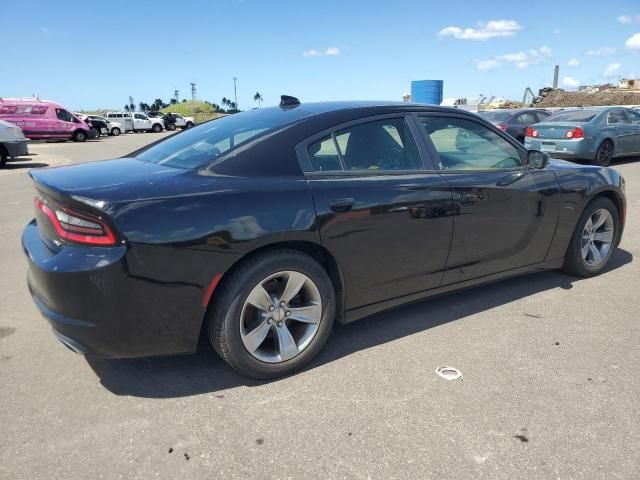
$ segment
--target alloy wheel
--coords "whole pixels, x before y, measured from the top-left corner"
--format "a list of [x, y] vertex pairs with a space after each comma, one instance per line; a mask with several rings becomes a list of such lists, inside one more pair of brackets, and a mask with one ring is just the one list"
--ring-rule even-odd
[[599, 266], [607, 257], [613, 243], [614, 237], [614, 221], [612, 215], [608, 210], [602, 208], [595, 211], [588, 219], [583, 229], [581, 241], [581, 251], [583, 262], [589, 267], [593, 268]]
[[606, 166], [610, 163], [613, 152], [613, 147], [610, 142], [606, 141], [600, 147], [597, 154], [597, 160], [599, 165]]
[[252, 289], [245, 301], [241, 312], [240, 333], [245, 348], [254, 358], [267, 363], [279, 363], [292, 359], [307, 348], [318, 331], [322, 316], [322, 302], [319, 289], [309, 277], [299, 272], [291, 271], [282, 271], [268, 276]]

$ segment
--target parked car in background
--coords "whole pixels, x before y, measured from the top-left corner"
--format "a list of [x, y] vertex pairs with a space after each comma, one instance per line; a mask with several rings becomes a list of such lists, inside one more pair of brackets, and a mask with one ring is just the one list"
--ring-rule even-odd
[[161, 112], [150, 112], [147, 114], [151, 117], [161, 119], [163, 122], [165, 130], [170, 131], [176, 130], [176, 121], [174, 116], [170, 114], [165, 114]]
[[102, 120], [96, 120], [92, 119], [87, 115], [74, 112], [74, 116], [75, 115], [89, 125], [91, 129], [96, 131], [98, 139], [102, 135], [108, 135], [108, 129], [106, 121]]
[[118, 136], [124, 132], [124, 128], [122, 124], [118, 122], [114, 122], [107, 119], [101, 116], [95, 115], [88, 115], [88, 119], [102, 121], [106, 123], [107, 130], [109, 135], [114, 136]]
[[586, 160], [596, 165], [605, 166], [609, 165], [614, 158], [627, 156], [640, 155], [640, 112], [631, 108], [617, 107], [612, 107], [601, 109], [574, 109], [561, 111], [547, 118], [544, 122], [532, 125], [526, 129], [525, 148], [546, 151], [556, 158]]
[[550, 112], [540, 109], [517, 109], [513, 110], [489, 110], [478, 112], [480, 116], [494, 124], [498, 128], [514, 137], [520, 142], [524, 144], [525, 138], [526, 128], [533, 124], [541, 122], [550, 116]]
[[164, 127], [164, 123], [161, 119], [150, 117], [143, 113], [137, 112], [108, 112], [104, 114], [108, 120], [112, 121], [121, 122], [125, 125], [126, 131], [143, 132], [151, 132], [158, 133], [162, 131]]
[[28, 139], [70, 139], [77, 142], [83, 142], [91, 138], [96, 138], [97, 134], [87, 123], [83, 121], [63, 106], [55, 102], [41, 100], [37, 98], [0, 98], [0, 119], [14, 124], [20, 127]]
[[195, 124], [195, 121], [193, 117], [184, 117], [178, 113], [172, 112], [168, 112], [174, 117], [176, 127], [184, 129], [192, 128]]
[[24, 135], [20, 127], [6, 121], [0, 120], [0, 168], [4, 167], [8, 159], [17, 157], [19, 156], [28, 155], [28, 150], [27, 139]]
[[[25, 228], [22, 239], [29, 267], [28, 284], [35, 303], [53, 327], [56, 336], [75, 352], [110, 357], [129, 357], [194, 352], [202, 335], [206, 335], [219, 355], [242, 375], [263, 379], [289, 374], [311, 362], [325, 344], [334, 322], [347, 323], [397, 305], [524, 273], [561, 268], [574, 275], [588, 277], [602, 273], [614, 253], [624, 229], [626, 204], [623, 177], [613, 169], [550, 160], [547, 153], [525, 150], [520, 143], [477, 115], [454, 109], [406, 103], [349, 102], [302, 104], [295, 98], [283, 97], [280, 107], [263, 108], [227, 116], [161, 140], [125, 158], [30, 171], [36, 189], [35, 218]], [[455, 139], [462, 130], [477, 138], [477, 150], [458, 150]]]

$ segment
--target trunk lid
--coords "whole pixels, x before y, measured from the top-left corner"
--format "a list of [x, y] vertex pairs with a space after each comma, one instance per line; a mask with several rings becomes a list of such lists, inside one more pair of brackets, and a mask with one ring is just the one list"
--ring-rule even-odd
[[531, 126], [533, 129], [538, 131], [538, 136], [534, 138], [543, 139], [551, 139], [556, 140], [567, 139], [566, 133], [573, 130], [577, 127], [582, 127], [585, 123], [577, 122], [543, 122]]

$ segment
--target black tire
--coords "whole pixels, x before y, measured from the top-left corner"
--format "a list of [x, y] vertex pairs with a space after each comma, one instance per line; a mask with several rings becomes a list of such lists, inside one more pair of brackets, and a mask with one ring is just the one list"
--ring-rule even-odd
[[8, 158], [8, 154], [5, 149], [1, 144], [0, 146], [0, 168], [4, 168], [6, 165]]
[[114, 136], [119, 136], [121, 133], [120, 129], [117, 127], [116, 127], [111, 130], [111, 135]]
[[156, 123], [157, 124], [153, 124], [152, 128], [152, 132], [155, 133], [159, 133], [162, 131], [162, 127], [160, 124]]
[[192, 128], [195, 125], [191, 122], [187, 122], [185, 126], [186, 129]]
[[87, 139], [87, 134], [82, 130], [78, 130], [74, 132], [72, 139], [75, 142], [85, 142]]
[[[597, 275], [605, 269], [613, 253], [619, 242], [620, 236], [620, 215], [614, 203], [608, 198], [601, 196], [592, 200], [585, 208], [577, 223], [569, 245], [566, 252], [564, 262], [562, 269], [567, 273], [582, 277], [589, 277]], [[590, 217], [599, 209], [606, 209], [611, 215], [613, 219], [613, 242], [607, 254], [597, 266], [593, 267], [587, 265], [583, 258], [581, 251], [582, 234], [586, 224]]]
[[96, 132], [96, 137], [95, 137], [96, 139], [101, 137], [101, 131], [98, 129], [94, 129]]
[[[278, 249], [256, 254], [237, 267], [223, 282], [214, 293], [214, 300], [207, 314], [207, 327], [209, 338], [216, 352], [235, 370], [243, 376], [263, 380], [284, 376], [292, 373], [304, 367], [317, 355], [326, 342], [331, 330], [335, 314], [335, 295], [332, 283], [324, 269], [310, 256], [295, 250]], [[267, 363], [255, 358], [244, 346], [240, 332], [242, 308], [252, 289], [268, 276], [284, 270], [289, 270], [302, 273], [312, 280], [319, 292], [323, 307], [318, 329], [307, 347], [291, 359], [277, 363]]]
[[176, 125], [174, 124], [170, 124], [168, 130], [173, 131], [177, 130], [176, 129]]
[[592, 162], [595, 165], [602, 166], [606, 166], [610, 165], [613, 156], [614, 146], [611, 140], [604, 140], [600, 145], [598, 149], [595, 157]]

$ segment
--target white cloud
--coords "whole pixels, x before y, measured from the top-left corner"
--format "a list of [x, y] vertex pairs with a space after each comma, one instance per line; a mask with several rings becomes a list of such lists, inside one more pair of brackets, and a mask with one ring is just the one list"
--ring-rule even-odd
[[607, 66], [603, 74], [606, 77], [613, 77], [617, 76], [622, 66], [620, 63], [612, 63], [608, 65]]
[[606, 47], [601, 47], [603, 48], [594, 49], [587, 51], [586, 54], [590, 56], [607, 56], [612, 55], [616, 52], [616, 48]]
[[580, 81], [570, 76], [567, 76], [562, 79], [562, 85], [569, 88], [576, 88], [580, 85]]
[[515, 20], [492, 20], [486, 23], [479, 22], [478, 28], [464, 28], [457, 26], [450, 26], [442, 29], [438, 34], [439, 37], [451, 36], [458, 39], [465, 40], [472, 40], [485, 41], [491, 38], [502, 37], [510, 37], [515, 35], [522, 28]]
[[640, 33], [637, 33], [632, 36], [625, 42], [625, 46], [630, 49], [640, 51]]
[[488, 59], [486, 60], [475, 61], [477, 70], [486, 71], [493, 70], [501, 65], [497, 60], [493, 59]]
[[629, 24], [634, 22], [639, 23], [640, 23], [640, 14], [638, 15], [622, 15], [618, 17], [617, 16], [617, 21], [622, 24]]
[[328, 47], [324, 52], [313, 49], [309, 50], [303, 52], [303, 56], [309, 57], [326, 56], [336, 56], [341, 54], [339, 48], [335, 47]]
[[525, 69], [532, 65], [537, 65], [545, 62], [550, 58], [552, 53], [550, 48], [546, 46], [543, 46], [538, 49], [531, 49], [527, 51], [522, 51], [496, 56], [492, 58], [483, 60], [479, 60], [475, 62], [477, 70], [490, 70], [499, 67], [505, 63], [509, 63], [514, 65], [520, 69]]
[[573, 58], [568, 61], [567, 66], [571, 68], [575, 68], [579, 66], [580, 64], [580, 63], [577, 59]]

